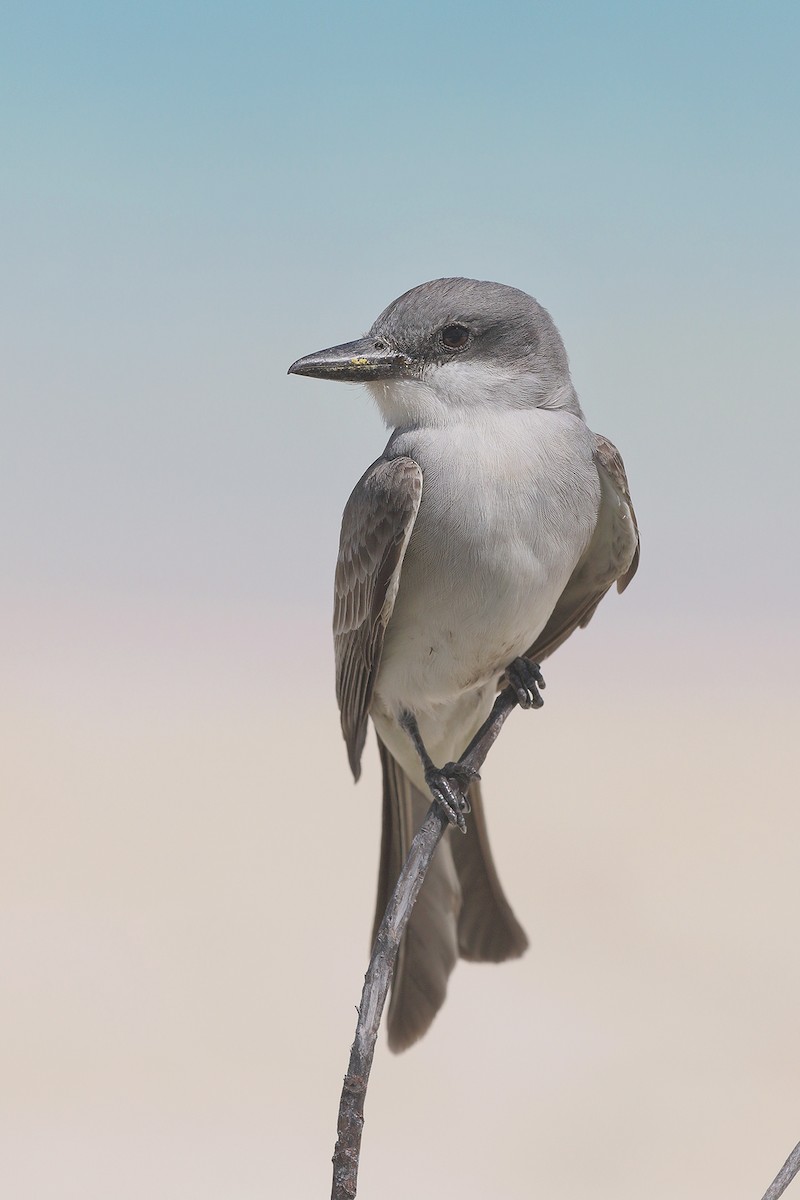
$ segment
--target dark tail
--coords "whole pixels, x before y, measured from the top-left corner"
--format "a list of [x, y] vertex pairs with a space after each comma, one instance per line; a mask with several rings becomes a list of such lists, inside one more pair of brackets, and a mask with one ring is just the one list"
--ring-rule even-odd
[[[521, 955], [529, 943], [504, 896], [489, 849], [483, 805], [478, 783], [470, 785], [469, 797], [472, 809], [466, 837], [448, 830], [436, 851], [401, 944], [393, 980], [387, 1023], [389, 1046], [395, 1053], [406, 1049], [425, 1033], [445, 999], [447, 980], [459, 956], [469, 960], [498, 962]], [[414, 835], [430, 805], [430, 797], [417, 790], [379, 738], [379, 747], [383, 773], [383, 824], [379, 878], [373, 940]]]

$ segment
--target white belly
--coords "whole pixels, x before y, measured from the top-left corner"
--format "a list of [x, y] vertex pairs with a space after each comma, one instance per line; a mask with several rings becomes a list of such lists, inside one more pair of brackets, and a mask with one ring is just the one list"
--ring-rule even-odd
[[391, 451], [413, 457], [423, 470], [422, 500], [401, 571], [399, 591], [387, 629], [372, 714], [385, 741], [385, 727], [403, 708], [415, 713], [432, 757], [461, 753], [463, 736], [469, 737], [489, 712], [499, 676], [514, 658], [525, 652], [542, 630], [594, 530], [599, 502], [599, 481], [592, 461], [590, 435], [582, 421], [568, 413], [533, 410], [499, 414], [488, 430], [465, 426], [411, 431], [398, 436]]

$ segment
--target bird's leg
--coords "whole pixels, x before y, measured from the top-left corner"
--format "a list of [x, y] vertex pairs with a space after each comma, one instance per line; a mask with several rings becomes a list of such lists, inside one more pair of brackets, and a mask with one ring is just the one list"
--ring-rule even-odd
[[440, 806], [451, 824], [457, 825], [462, 832], [466, 832], [465, 815], [471, 811], [466, 793], [470, 783], [480, 778], [477, 769], [465, 762], [447, 763], [443, 768], [436, 768], [429, 756], [419, 731], [416, 719], [411, 713], [406, 711], [400, 716], [400, 724], [410, 738], [418, 754], [424, 770], [425, 779], [433, 798]]
[[518, 704], [524, 708], [541, 708], [544, 702], [539, 690], [546, 686], [539, 665], [526, 658], [518, 657], [506, 669], [505, 676], [509, 685], [498, 695], [490, 715], [478, 731], [458, 761], [445, 764], [441, 769], [435, 767], [423, 742], [416, 719], [412, 713], [405, 711], [400, 715], [400, 724], [412, 741], [423, 766], [426, 782], [434, 799], [440, 806], [450, 822], [466, 832], [465, 814], [471, 812], [467, 792], [471, 781], [481, 779], [478, 770], [511, 710]]
[[538, 689], [546, 686], [538, 665], [525, 658], [517, 658], [507, 669], [505, 675], [509, 682], [497, 696], [491, 712], [460, 757], [458, 765], [469, 770], [479, 770], [507, 718], [516, 706], [539, 708], [544, 704]]
[[539, 665], [524, 657], [518, 657], [510, 664], [505, 673], [508, 682], [515, 692], [518, 703], [524, 709], [532, 708], [537, 709], [541, 708], [544, 702], [539, 690], [545, 688], [545, 682], [540, 670]]

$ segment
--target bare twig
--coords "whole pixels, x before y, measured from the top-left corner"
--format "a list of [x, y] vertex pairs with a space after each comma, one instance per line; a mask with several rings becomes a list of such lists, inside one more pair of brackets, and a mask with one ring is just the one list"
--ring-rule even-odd
[[[399, 945], [435, 851], [449, 823], [439, 805], [433, 803], [414, 838], [378, 931], [362, 992], [355, 1038], [341, 1094], [333, 1166], [332, 1200], [353, 1200], [356, 1195], [365, 1098], [382, 1014], [395, 966]], [[460, 759], [461, 764], [479, 770], [508, 716], [518, 703], [513, 688], [507, 687], [498, 696], [490, 716], [475, 736]], [[800, 1146], [798, 1142], [761, 1200], [778, 1200], [800, 1170]]]
[[357, 1027], [340, 1101], [336, 1147], [333, 1158], [332, 1200], [352, 1200], [356, 1193], [365, 1096], [380, 1022], [402, 935], [435, 850], [448, 824], [446, 816], [437, 804], [432, 804], [420, 829], [417, 833], [380, 926], [362, 991]]
[[[433, 803], [414, 839], [379, 928], [363, 988], [355, 1037], [340, 1100], [336, 1146], [333, 1158], [332, 1200], [353, 1200], [356, 1194], [365, 1097], [381, 1018], [393, 972], [401, 939], [436, 848], [449, 824], [439, 805]], [[505, 720], [518, 702], [514, 691], [508, 686], [498, 696], [490, 716], [473, 739], [459, 762], [479, 771]]]
[[762, 1200], [777, 1200], [781, 1196], [800, 1170], [800, 1142], [794, 1148], [781, 1169], [763, 1196]]

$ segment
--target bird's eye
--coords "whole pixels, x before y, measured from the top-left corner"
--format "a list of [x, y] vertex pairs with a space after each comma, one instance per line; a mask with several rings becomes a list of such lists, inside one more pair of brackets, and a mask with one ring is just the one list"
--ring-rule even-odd
[[470, 334], [468, 329], [462, 325], [454, 324], [444, 328], [441, 332], [441, 337], [443, 345], [450, 350], [460, 350], [465, 348], [468, 343]]

